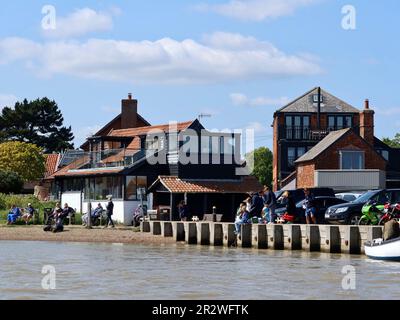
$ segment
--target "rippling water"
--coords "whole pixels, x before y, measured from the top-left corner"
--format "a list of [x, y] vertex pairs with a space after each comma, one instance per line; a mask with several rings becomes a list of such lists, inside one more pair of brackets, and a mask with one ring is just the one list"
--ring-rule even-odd
[[[141, 245], [66, 243], [30, 242], [13, 242], [5, 241], [0, 243], [0, 299], [158, 299], [288, 299], [400, 299], [400, 292], [398, 285], [400, 274], [400, 263], [375, 262], [362, 256], [336, 255], [285, 251], [265, 251], [177, 245], [154, 246]], [[56, 290], [45, 291], [41, 286], [43, 265], [53, 265], [56, 270]], [[342, 268], [347, 265], [355, 266], [356, 273], [356, 290], [342, 290]]]

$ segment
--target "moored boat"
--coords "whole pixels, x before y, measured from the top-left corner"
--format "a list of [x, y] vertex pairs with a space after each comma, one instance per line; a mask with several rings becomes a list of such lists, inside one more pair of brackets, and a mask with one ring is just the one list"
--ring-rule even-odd
[[365, 253], [368, 257], [372, 259], [381, 260], [400, 261], [400, 238], [397, 238], [385, 241], [382, 239], [376, 239], [371, 242], [365, 243]]

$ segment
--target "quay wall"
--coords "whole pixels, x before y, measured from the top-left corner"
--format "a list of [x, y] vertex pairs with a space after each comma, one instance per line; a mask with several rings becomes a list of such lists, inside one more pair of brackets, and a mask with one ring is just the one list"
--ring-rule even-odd
[[312, 252], [341, 253], [352, 254], [364, 254], [364, 243], [371, 240], [382, 237], [383, 226], [353, 226], [331, 225], [300, 225], [292, 224], [280, 225], [248, 224], [242, 225], [241, 234], [238, 238], [234, 232], [235, 228], [233, 223], [191, 222], [149, 221], [141, 222], [141, 232], [150, 233], [155, 236], [172, 237], [178, 242], [185, 242], [191, 245], [223, 246], [277, 250], [302, 250]]

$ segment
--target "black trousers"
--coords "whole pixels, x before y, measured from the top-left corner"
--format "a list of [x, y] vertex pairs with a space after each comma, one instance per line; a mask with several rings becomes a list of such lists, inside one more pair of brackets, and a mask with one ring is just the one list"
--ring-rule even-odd
[[112, 215], [107, 214], [107, 219], [106, 226], [110, 226], [108, 225], [112, 224], [110, 225], [115, 226], [112, 219]]

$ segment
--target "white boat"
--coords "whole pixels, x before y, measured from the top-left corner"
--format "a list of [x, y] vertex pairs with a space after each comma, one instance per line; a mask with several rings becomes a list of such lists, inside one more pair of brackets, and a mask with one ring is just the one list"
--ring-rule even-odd
[[397, 238], [385, 241], [382, 239], [376, 239], [371, 242], [365, 243], [365, 253], [369, 258], [374, 259], [381, 260], [400, 261], [400, 238]]

